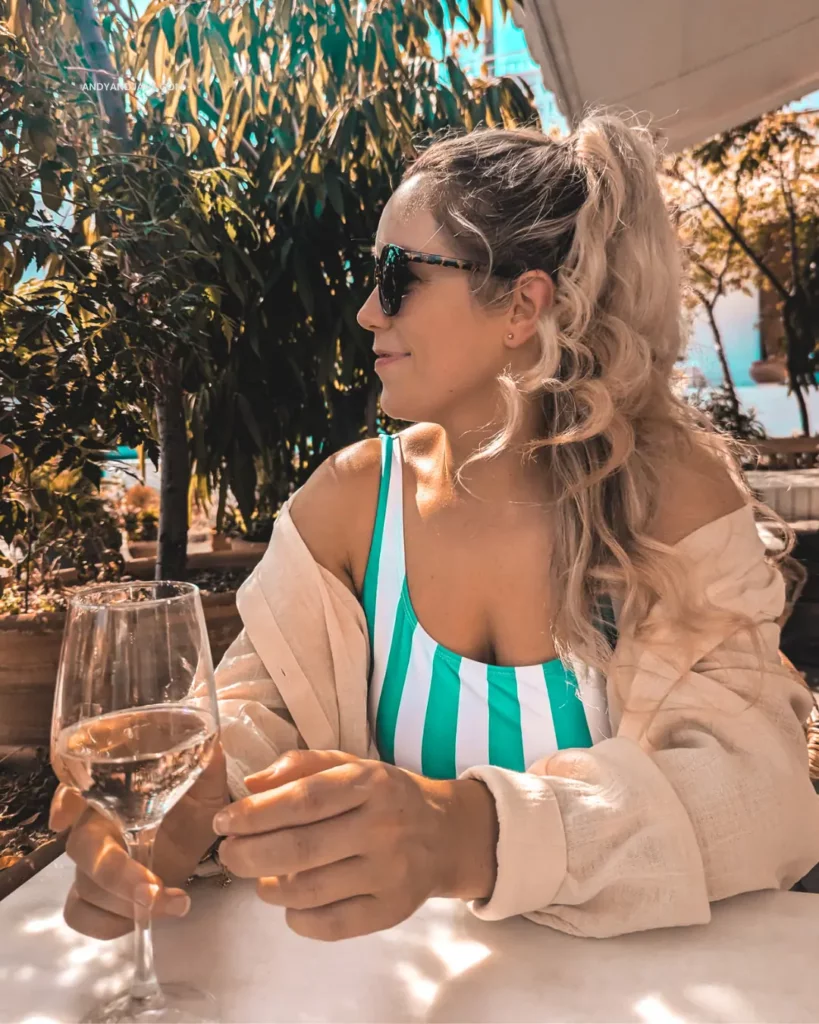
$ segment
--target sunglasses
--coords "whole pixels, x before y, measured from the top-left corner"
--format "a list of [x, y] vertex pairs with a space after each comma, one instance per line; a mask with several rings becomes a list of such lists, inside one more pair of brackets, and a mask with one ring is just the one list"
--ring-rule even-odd
[[[380, 305], [384, 314], [389, 317], [397, 315], [412, 276], [409, 269], [411, 262], [467, 270], [484, 269], [487, 265], [483, 263], [405, 249], [395, 244], [386, 244], [376, 258], [375, 267], [375, 280], [378, 290]], [[492, 271], [498, 276], [517, 276], [503, 268], [496, 268]]]

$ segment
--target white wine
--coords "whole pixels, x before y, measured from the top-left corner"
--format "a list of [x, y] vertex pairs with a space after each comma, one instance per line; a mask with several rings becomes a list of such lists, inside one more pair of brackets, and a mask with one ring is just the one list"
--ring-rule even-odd
[[57, 742], [57, 760], [68, 781], [97, 809], [118, 821], [124, 830], [135, 830], [156, 825], [193, 784], [209, 763], [218, 735], [216, 720], [207, 712], [184, 704], [161, 704], [114, 712], [85, 720], [62, 730]]

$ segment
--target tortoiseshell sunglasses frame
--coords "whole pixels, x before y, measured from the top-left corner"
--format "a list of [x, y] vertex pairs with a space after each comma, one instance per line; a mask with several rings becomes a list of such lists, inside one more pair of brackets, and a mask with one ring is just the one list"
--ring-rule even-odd
[[[398, 314], [407, 284], [407, 280], [404, 274], [409, 263], [419, 263], [468, 270], [485, 269], [487, 264], [479, 262], [407, 249], [389, 242], [376, 257], [375, 272], [375, 280], [378, 290], [382, 312], [390, 318]], [[387, 270], [402, 272], [403, 280], [396, 277], [391, 285], [386, 285], [385, 272]], [[499, 269], [494, 272], [501, 274]]]

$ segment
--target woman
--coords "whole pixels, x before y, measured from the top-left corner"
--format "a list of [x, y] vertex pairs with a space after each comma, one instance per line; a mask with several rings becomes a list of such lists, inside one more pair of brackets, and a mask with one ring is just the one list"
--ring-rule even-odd
[[682, 349], [677, 245], [658, 188], [653, 150], [646, 134], [611, 117], [589, 118], [563, 143], [531, 131], [488, 130], [433, 143], [412, 166], [384, 211], [376, 238], [377, 284], [358, 316], [372, 334], [385, 413], [414, 424], [395, 437], [365, 440], [328, 459], [280, 513], [267, 556], [238, 596], [244, 628], [217, 671], [231, 807], [212, 817], [227, 800], [221, 756], [164, 825], [154, 875], [130, 862], [106, 822], [65, 789], [54, 799], [53, 826], [75, 822], [67, 849], [79, 867], [65, 917], [78, 930], [105, 937], [128, 931], [134, 896], [161, 913], [185, 913], [189, 900], [180, 886], [218, 834], [221, 860], [235, 874], [257, 878], [261, 898], [286, 908], [289, 925], [303, 935], [333, 940], [392, 926], [434, 894], [460, 897], [487, 920], [519, 914], [567, 932], [593, 936], [708, 921], [711, 902], [745, 891], [792, 886], [819, 858], [819, 804], [809, 781], [803, 723], [812, 707], [809, 693], [777, 656], [784, 583], [757, 536], [753, 502], [727, 446], [672, 390], [673, 366]]

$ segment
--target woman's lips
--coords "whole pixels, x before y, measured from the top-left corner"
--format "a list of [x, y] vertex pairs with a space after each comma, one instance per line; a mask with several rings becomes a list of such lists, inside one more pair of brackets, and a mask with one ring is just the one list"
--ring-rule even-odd
[[375, 370], [377, 371], [385, 368], [404, 359], [409, 358], [410, 354], [408, 353], [399, 353], [401, 354], [396, 354], [381, 356], [377, 357], [375, 363]]

